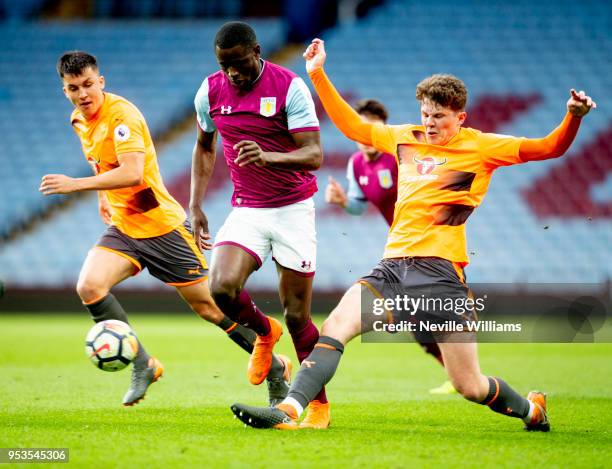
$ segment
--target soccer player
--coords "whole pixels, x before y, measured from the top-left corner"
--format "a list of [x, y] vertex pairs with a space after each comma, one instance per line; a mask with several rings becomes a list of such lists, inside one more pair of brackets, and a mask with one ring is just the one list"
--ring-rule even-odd
[[[395, 158], [392, 154], [379, 151], [374, 147], [357, 142], [359, 151], [352, 154], [347, 165], [348, 194], [343, 188], [331, 175], [325, 194], [326, 201], [344, 208], [347, 213], [354, 215], [360, 215], [364, 213], [369, 201], [377, 208], [388, 224], [392, 224], [397, 192], [398, 167]], [[366, 99], [358, 101], [354, 108], [364, 122], [375, 124], [379, 123], [386, 124], [388, 117], [388, 112], [384, 105], [378, 101], [371, 99]], [[439, 348], [435, 342], [425, 341], [419, 344], [425, 352], [431, 355], [443, 366], [443, 359]], [[456, 392], [449, 380], [430, 390], [431, 394], [452, 394]]]
[[[354, 215], [360, 215], [364, 213], [369, 201], [376, 207], [390, 226], [393, 220], [394, 206], [397, 199], [397, 164], [395, 158], [392, 154], [378, 151], [374, 147], [357, 142], [358, 151], [351, 155], [347, 166], [348, 194], [343, 188], [331, 175], [325, 194], [326, 202], [340, 206], [348, 213]], [[388, 118], [388, 112], [383, 104], [373, 99], [360, 100], [354, 108], [364, 122], [375, 123], [386, 123]]]
[[[377, 296], [394, 297], [398, 283], [405, 294], [418, 297], [424, 290], [443, 291], [445, 298], [465, 300], [469, 293], [464, 281], [463, 268], [468, 262], [465, 235], [465, 222], [484, 197], [493, 171], [499, 167], [559, 157], [568, 149], [576, 135], [582, 118], [597, 105], [582, 91], [571, 90], [566, 115], [561, 124], [545, 138], [533, 139], [483, 133], [475, 129], [463, 128], [467, 91], [462, 81], [452, 75], [432, 75], [417, 85], [416, 97], [420, 105], [422, 125], [406, 125], [392, 126], [363, 122], [337, 92], [322, 69], [326, 56], [323, 41], [315, 38], [304, 54], [308, 73], [330, 118], [347, 137], [396, 156], [399, 167], [398, 199], [383, 259], [370, 273], [349, 289], [324, 323], [319, 340], [313, 351], [303, 363], [286, 399], [276, 407], [265, 409], [235, 403], [231, 410], [244, 422], [255, 427], [299, 428], [295, 423], [303, 408], [321, 387], [333, 377], [346, 344], [363, 331], [359, 305], [370, 303]], [[434, 334], [442, 353], [446, 371], [453, 385], [465, 399], [488, 406], [493, 411], [523, 420], [528, 431], [548, 431], [550, 427], [546, 412], [546, 395], [540, 392], [530, 392], [525, 399], [502, 379], [486, 376], [480, 371], [474, 334], [447, 333]], [[464, 318], [450, 311], [445, 318], [443, 311], [434, 313], [419, 311], [420, 320], [461, 322]]]
[[[300, 363], [311, 351], [320, 336], [310, 317], [312, 282], [316, 267], [316, 244], [314, 203], [312, 197], [317, 189], [315, 176], [310, 172], [319, 168], [323, 159], [319, 136], [319, 125], [311, 95], [303, 80], [289, 70], [262, 59], [255, 32], [248, 24], [241, 22], [228, 22], [219, 29], [214, 40], [215, 54], [221, 70], [205, 78], [195, 98], [198, 128], [197, 139], [193, 152], [190, 210], [196, 243], [204, 249], [211, 249], [208, 222], [201, 205], [215, 163], [217, 134], [221, 134], [225, 158], [234, 187], [232, 202], [233, 209], [216, 236], [212, 256], [210, 276], [211, 291], [216, 303], [228, 317], [254, 330], [258, 335], [247, 369], [247, 375], [251, 383], [258, 384], [268, 375], [272, 350], [283, 332], [280, 322], [263, 314], [255, 305], [244, 287], [251, 274], [258, 269], [270, 254], [275, 262], [279, 279], [278, 289], [286, 323]], [[309, 407], [305, 425], [327, 427], [329, 420], [329, 406], [324, 391], [320, 389]]]
[[[136, 107], [124, 98], [104, 91], [105, 81], [99, 70], [96, 58], [86, 52], [74, 51], [63, 54], [58, 61], [57, 70], [63, 84], [63, 91], [75, 108], [71, 116], [71, 123], [81, 142], [86, 159], [92, 165], [95, 175], [91, 177], [73, 178], [60, 174], [44, 175], [39, 190], [46, 195], [92, 190], [98, 190], [100, 216], [104, 222], [110, 225], [86, 258], [78, 279], [77, 292], [95, 322], [112, 319], [128, 322], [127, 314], [110, 290], [115, 285], [147, 268], [151, 275], [174, 287], [197, 314], [226, 331], [229, 337], [250, 353], [255, 339], [253, 332], [228, 319], [215, 305], [208, 287], [206, 261], [194, 242], [185, 212], [164, 187], [158, 167], [156, 153], [145, 119]], [[132, 406], [144, 398], [147, 388], [162, 376], [164, 369], [159, 360], [150, 356], [140, 342], [138, 352], [134, 362], [131, 384], [123, 399], [123, 405]], [[291, 365], [286, 357], [275, 358], [269, 384], [271, 403], [285, 397], [288, 387], [287, 378]]]

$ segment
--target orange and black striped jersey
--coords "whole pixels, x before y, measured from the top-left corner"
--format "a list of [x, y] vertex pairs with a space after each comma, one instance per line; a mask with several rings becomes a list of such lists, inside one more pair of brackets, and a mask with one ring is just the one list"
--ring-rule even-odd
[[570, 146], [580, 126], [581, 118], [568, 112], [560, 125], [544, 138], [531, 139], [485, 133], [469, 128], [463, 128], [444, 146], [427, 144], [423, 126], [411, 125], [394, 126], [364, 122], [349, 104], [345, 102], [321, 68], [315, 68], [309, 75], [326, 111], [336, 126], [349, 138], [367, 145], [372, 145], [380, 151], [395, 155], [398, 163], [398, 196], [394, 211], [394, 217], [384, 254], [385, 258], [409, 257], [441, 257], [465, 267], [468, 262], [465, 229], [465, 221], [484, 198], [493, 172], [497, 167], [561, 156]]
[[493, 172], [496, 168], [523, 162], [518, 154], [522, 138], [485, 133], [469, 128], [463, 128], [444, 146], [426, 144], [424, 127], [415, 125], [404, 125], [394, 126], [377, 124], [372, 126], [372, 144], [380, 151], [391, 153], [396, 156], [399, 165], [398, 180], [398, 195], [393, 223], [390, 230], [384, 254], [385, 259], [410, 256], [444, 258], [464, 266], [468, 264], [465, 225], [467, 219], [484, 198]]
[[109, 93], [104, 93], [105, 99], [100, 110], [92, 120], [87, 120], [77, 108], [71, 114], [71, 123], [80, 140], [85, 157], [96, 169], [96, 173], [103, 173], [119, 167], [118, 155], [136, 152], [145, 154], [143, 182], [138, 186], [104, 191], [112, 209], [112, 224], [125, 234], [133, 238], [149, 238], [163, 235], [173, 230], [184, 222], [186, 215], [182, 207], [169, 193], [163, 183], [159, 169], [155, 149], [144, 117], [134, 105], [122, 97]]

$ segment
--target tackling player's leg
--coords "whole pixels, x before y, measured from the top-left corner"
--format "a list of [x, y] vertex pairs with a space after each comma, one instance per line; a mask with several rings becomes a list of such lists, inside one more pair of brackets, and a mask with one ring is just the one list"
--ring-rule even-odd
[[323, 387], [333, 377], [338, 365], [346, 343], [362, 332], [362, 323], [360, 311], [362, 287], [357, 283], [349, 289], [327, 319], [322, 328], [320, 337], [312, 352], [302, 363], [300, 370], [291, 386], [287, 398], [275, 408], [270, 409], [258, 408], [237, 404], [231, 406], [232, 411], [242, 422], [257, 428], [274, 428], [285, 429], [291, 427], [290, 422], [296, 427], [295, 421]]
[[508, 416], [520, 418], [525, 422], [525, 429], [531, 431], [549, 431], [550, 427], [546, 411], [546, 395], [538, 392], [531, 392], [526, 399], [519, 395], [511, 386], [499, 377], [487, 377], [481, 373], [478, 360], [477, 345], [473, 340], [465, 342], [463, 337], [453, 338], [453, 335], [447, 335], [439, 344], [444, 360], [446, 370], [453, 385], [462, 396], [468, 400], [487, 406], [495, 412]]

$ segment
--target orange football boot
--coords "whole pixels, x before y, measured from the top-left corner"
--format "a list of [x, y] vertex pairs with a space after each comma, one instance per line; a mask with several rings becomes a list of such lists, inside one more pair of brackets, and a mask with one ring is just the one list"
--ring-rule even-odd
[[258, 385], [264, 381], [270, 370], [272, 362], [272, 355], [273, 349], [282, 334], [282, 326], [280, 322], [272, 317], [268, 317], [270, 325], [270, 332], [265, 336], [257, 336], [252, 353], [249, 360], [247, 372], [247, 376], [251, 384]]
[[299, 428], [297, 424], [297, 413], [293, 406], [286, 404], [281, 404], [276, 405], [276, 408], [287, 414], [291, 421], [289, 422], [283, 422], [276, 425], [272, 428], [283, 430], [295, 430]]
[[327, 429], [330, 424], [330, 402], [322, 403], [317, 400], [312, 400], [307, 409], [307, 413], [304, 419], [299, 426], [302, 429], [306, 428], [319, 429]]
[[539, 431], [546, 432], [550, 431], [550, 424], [547, 415], [547, 411], [546, 394], [538, 391], [530, 391], [527, 398], [534, 406], [532, 416], [530, 422], [526, 423], [524, 429], [528, 431]]

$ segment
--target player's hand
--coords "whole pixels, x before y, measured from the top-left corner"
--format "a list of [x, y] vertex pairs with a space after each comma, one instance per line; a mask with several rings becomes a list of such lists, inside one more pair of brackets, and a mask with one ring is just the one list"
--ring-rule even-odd
[[582, 117], [588, 113], [591, 109], [595, 109], [597, 107], [595, 102], [593, 101], [591, 97], [586, 95], [584, 91], [576, 92], [576, 89], [571, 89], [570, 92], [571, 96], [567, 103], [567, 108], [568, 112], [577, 117]]
[[306, 60], [306, 71], [310, 73], [315, 70], [323, 67], [326, 59], [326, 54], [324, 46], [324, 41], [315, 37], [307, 48], [302, 57]]
[[208, 226], [208, 221], [206, 216], [200, 207], [191, 207], [191, 215], [190, 219], [195, 243], [200, 250], [211, 250], [213, 246]]
[[238, 166], [242, 167], [250, 164], [254, 164], [258, 166], [265, 166], [269, 163], [266, 152], [263, 152], [256, 142], [252, 141], [243, 140], [234, 145], [233, 149], [238, 151], [238, 156], [234, 161]]
[[44, 195], [61, 194], [66, 194], [80, 190], [76, 179], [60, 174], [49, 174], [42, 177], [41, 183], [39, 189]]
[[344, 208], [347, 206], [347, 197], [345, 192], [341, 185], [331, 176], [329, 176], [328, 183], [325, 192], [325, 199], [327, 203], [334, 204], [338, 205]]
[[105, 225], [110, 225], [112, 221], [112, 213], [110, 205], [108, 201], [105, 196], [99, 196], [99, 213], [102, 220]]

